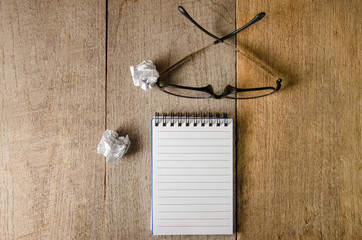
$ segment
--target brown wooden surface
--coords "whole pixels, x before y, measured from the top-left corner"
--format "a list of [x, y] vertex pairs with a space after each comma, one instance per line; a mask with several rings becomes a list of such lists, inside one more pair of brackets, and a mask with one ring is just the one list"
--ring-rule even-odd
[[103, 233], [103, 204], [105, 164], [103, 159], [96, 155], [96, 148], [104, 127], [105, 112], [104, 107], [105, 94], [104, 90], [105, 76], [105, 2], [85, 1], [0, 1], [0, 162], [0, 239], [80, 239], [101, 238]]
[[[361, 98], [362, 87], [361, 80], [361, 22], [359, 15], [362, 11], [361, 1], [298, 1], [282, 0], [273, 2], [237, 0], [237, 21], [239, 26], [248, 21], [250, 16], [262, 11], [268, 13], [264, 19], [238, 36], [238, 46], [246, 48], [252, 54], [271, 66], [284, 79], [282, 91], [267, 98], [248, 101], [239, 101], [237, 107], [238, 131], [238, 165], [237, 169], [238, 181], [238, 224], [237, 231], [238, 239], [362, 239], [362, 185]], [[256, 67], [238, 56], [238, 86], [263, 86], [265, 77]]]
[[[128, 1], [116, 0], [92, 1], [20, 1], [2, 0], [0, 7], [0, 239], [236, 239], [358, 239], [362, 238], [361, 131], [361, 24], [357, 17], [362, 8], [358, 1], [292, 1], [282, 0], [275, 2], [237, 0], [217, 1]], [[231, 236], [173, 236], [153, 237], [149, 229], [151, 189], [150, 120], [155, 112], [226, 112], [237, 121], [237, 169], [235, 234]], [[269, 98], [244, 101], [216, 100], [195, 101], [173, 97], [156, 90], [146, 92], [132, 85], [129, 67], [147, 59], [153, 60], [161, 70], [187, 54], [213, 41], [201, 32], [178, 13], [177, 5], [183, 5], [200, 24], [218, 36], [222, 36], [247, 22], [260, 11], [268, 13], [264, 19], [238, 35], [238, 46], [264, 62], [283, 78], [283, 89]], [[196, 56], [172, 74], [170, 82], [201, 86], [211, 83], [218, 93], [227, 84], [236, 85], [235, 53], [224, 46], [220, 45]], [[123, 135], [128, 134], [132, 142], [131, 148], [122, 160], [112, 164], [105, 164], [103, 156], [96, 155], [96, 148], [102, 132], [106, 129], [116, 129]], [[276, 83], [242, 56], [237, 56], [238, 87], [263, 86]], [[108, 22], [106, 16], [108, 6]]]
[[[225, 1], [221, 4], [213, 1], [192, 2], [182, 1], [148, 1], [126, 2], [119, 0], [109, 0], [108, 57], [107, 112], [107, 129], [117, 129], [122, 134], [129, 134], [132, 144], [126, 157], [120, 161], [113, 164], [107, 164], [106, 193], [106, 212], [105, 239], [177, 239], [235, 239], [237, 235], [225, 236], [168, 236], [152, 237], [150, 229], [151, 197], [151, 138], [150, 121], [156, 111], [163, 112], [227, 112], [231, 117], [235, 116], [235, 101], [193, 100], [178, 98], [164, 93], [156, 89], [146, 92], [139, 88], [134, 87], [130, 75], [129, 66], [138, 64], [145, 59], [152, 59], [161, 70], [190, 53], [214, 41], [197, 29], [178, 12], [177, 6], [182, 4], [197, 21], [211, 31], [221, 36], [233, 31], [235, 27], [235, 1]], [[194, 86], [202, 86], [212, 83], [217, 91], [222, 91], [225, 84], [235, 84], [235, 53], [224, 46], [218, 46], [196, 56], [177, 70], [171, 76], [171, 82]]]

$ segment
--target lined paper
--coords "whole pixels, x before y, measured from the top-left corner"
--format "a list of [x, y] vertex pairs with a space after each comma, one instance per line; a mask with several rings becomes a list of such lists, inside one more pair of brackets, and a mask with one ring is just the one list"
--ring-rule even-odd
[[181, 126], [171, 125], [168, 118], [166, 126], [156, 126], [153, 118], [152, 123], [152, 206], [151, 227], [154, 235], [185, 235], [208, 234], [233, 234], [233, 134], [232, 119], [228, 119], [228, 126], [214, 124], [211, 126], [207, 125], [187, 126], [184, 121]]

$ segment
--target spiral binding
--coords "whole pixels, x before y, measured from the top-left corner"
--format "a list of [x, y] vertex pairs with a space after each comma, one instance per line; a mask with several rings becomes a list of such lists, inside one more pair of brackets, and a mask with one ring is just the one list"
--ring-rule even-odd
[[209, 112], [208, 114], [204, 113], [198, 114], [196, 113], [192, 114], [186, 113], [184, 117], [182, 113], [176, 113], [172, 112], [168, 115], [167, 113], [163, 113], [161, 118], [160, 112], [156, 112], [155, 115], [155, 125], [156, 127], [161, 126], [159, 125], [165, 126], [169, 123], [171, 127], [175, 127], [176, 126], [180, 127], [184, 125], [188, 127], [191, 125], [195, 126], [199, 125], [203, 127], [207, 125], [210, 126], [215, 126], [219, 127], [223, 125], [224, 126], [228, 126], [229, 124], [230, 118], [227, 117], [227, 113], [223, 113], [221, 117], [221, 113], [216, 113], [215, 116], [211, 113]]

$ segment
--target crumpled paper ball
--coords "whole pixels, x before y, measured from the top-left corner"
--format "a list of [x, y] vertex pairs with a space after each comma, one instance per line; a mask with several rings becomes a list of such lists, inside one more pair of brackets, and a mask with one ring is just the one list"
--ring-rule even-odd
[[133, 80], [135, 86], [140, 86], [143, 90], [147, 91], [151, 89], [156, 82], [159, 77], [159, 73], [156, 69], [156, 67], [151, 60], [145, 60], [138, 65], [136, 66], [130, 66], [130, 69]]
[[97, 153], [100, 154], [104, 155], [106, 158], [106, 162], [113, 162], [117, 160], [123, 156], [127, 151], [131, 143], [127, 134], [126, 137], [120, 136], [115, 131], [111, 130], [106, 130], [103, 134], [97, 148]]

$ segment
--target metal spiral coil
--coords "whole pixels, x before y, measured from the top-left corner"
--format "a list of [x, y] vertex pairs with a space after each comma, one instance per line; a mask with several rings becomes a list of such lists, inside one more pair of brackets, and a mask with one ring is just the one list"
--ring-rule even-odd
[[169, 124], [169, 126], [173, 127], [177, 126], [180, 127], [184, 125], [187, 127], [191, 126], [195, 127], [199, 125], [202, 127], [209, 126], [215, 126], [220, 127], [221, 125], [228, 126], [229, 124], [229, 118], [227, 117], [227, 113], [222, 113], [224, 114], [216, 113], [214, 116], [210, 111], [208, 114], [204, 113], [199, 114], [197, 113], [191, 114], [187, 113], [184, 115], [181, 113], [177, 113], [177, 117], [173, 111], [168, 115], [167, 113], [163, 113], [161, 117], [159, 112], [156, 112], [154, 120], [155, 122], [155, 126], [157, 127], [161, 125], [165, 127]]

